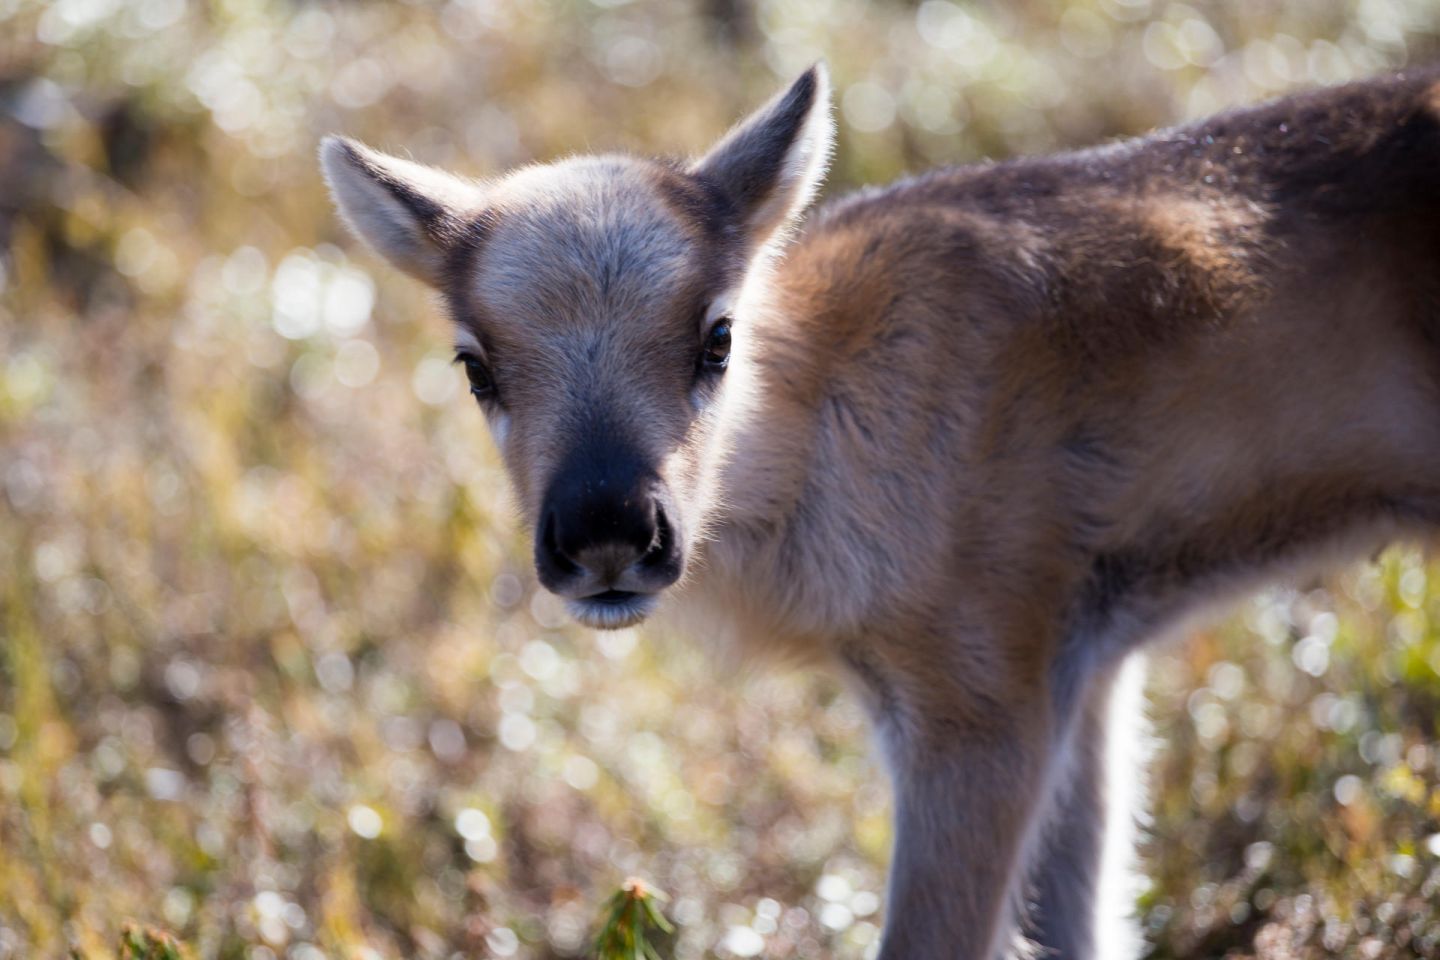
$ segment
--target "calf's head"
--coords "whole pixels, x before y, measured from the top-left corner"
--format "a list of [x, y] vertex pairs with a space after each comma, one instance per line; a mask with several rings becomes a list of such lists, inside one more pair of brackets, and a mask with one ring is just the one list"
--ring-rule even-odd
[[324, 141], [320, 158], [333, 198], [353, 230], [388, 261], [440, 291], [454, 322], [457, 358], [492, 429], [520, 503], [534, 531], [536, 573], [545, 587], [565, 599], [574, 617], [594, 627], [621, 627], [640, 621], [654, 609], [660, 593], [680, 579], [706, 523], [718, 453], [714, 439], [725, 395], [732, 340], [743, 344], [746, 318], [736, 313], [736, 293], [752, 267], [811, 199], [825, 170], [832, 133], [826, 75], [818, 65], [732, 131], [704, 157], [690, 165], [620, 156], [585, 157], [521, 169], [491, 183], [467, 180], [335, 137]]

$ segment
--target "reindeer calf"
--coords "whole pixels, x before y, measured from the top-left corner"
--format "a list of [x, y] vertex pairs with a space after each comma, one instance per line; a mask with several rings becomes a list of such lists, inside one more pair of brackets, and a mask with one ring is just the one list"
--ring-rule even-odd
[[670, 588], [706, 629], [723, 621], [737, 643], [823, 655], [844, 666], [869, 705], [895, 786], [895, 839], [882, 958], [987, 960], [1040, 946], [1056, 957], [1115, 959], [1134, 949], [1124, 925], [1109, 921], [1100, 891], [1106, 822], [1128, 818], [1106, 794], [1107, 707], [1124, 657], [1201, 607], [1278, 574], [1358, 555], [1398, 536], [1427, 534], [1440, 518], [1440, 72], [1431, 70], [1301, 95], [1136, 140], [1070, 154], [934, 172], [834, 203], [786, 243], [825, 172], [832, 136], [826, 73], [817, 66], [691, 164], [602, 155], [525, 168], [493, 182], [471, 182], [333, 137], [321, 149], [325, 173], [344, 218], [377, 252], [441, 292], [453, 317], [459, 359], [493, 432], [534, 537], [537, 576], [584, 624], [607, 629], [643, 621]]

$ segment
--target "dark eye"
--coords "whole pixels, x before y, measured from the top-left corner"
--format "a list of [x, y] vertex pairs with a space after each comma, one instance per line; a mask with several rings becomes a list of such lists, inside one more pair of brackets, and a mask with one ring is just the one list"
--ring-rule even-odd
[[729, 318], [721, 318], [711, 328], [707, 336], [701, 355], [701, 363], [702, 369], [716, 372], [721, 371], [727, 366], [731, 348], [731, 322]]
[[472, 354], [461, 353], [456, 355], [456, 363], [463, 365], [469, 384], [470, 393], [478, 399], [485, 400], [493, 398], [495, 393], [495, 386], [488, 369], [482, 361]]

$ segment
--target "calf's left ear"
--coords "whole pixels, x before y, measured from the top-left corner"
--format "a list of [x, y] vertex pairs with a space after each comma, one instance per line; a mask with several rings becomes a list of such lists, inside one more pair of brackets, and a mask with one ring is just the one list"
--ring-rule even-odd
[[352, 230], [366, 243], [400, 269], [433, 286], [441, 286], [448, 250], [462, 237], [467, 226], [484, 207], [484, 188], [479, 184], [430, 167], [378, 152], [350, 139], [327, 136], [320, 147], [321, 166], [335, 203]]
[[714, 148], [693, 166], [690, 173], [717, 186], [738, 209], [749, 240], [756, 245], [764, 242], [799, 215], [813, 198], [827, 171], [834, 135], [828, 73], [820, 62], [801, 75], [791, 86], [730, 131]]

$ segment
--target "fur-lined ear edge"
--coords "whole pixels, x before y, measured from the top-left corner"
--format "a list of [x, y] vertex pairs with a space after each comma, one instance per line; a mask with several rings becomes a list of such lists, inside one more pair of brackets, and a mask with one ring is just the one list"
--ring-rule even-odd
[[733, 128], [716, 146], [690, 169], [692, 174], [717, 186], [738, 208], [746, 231], [754, 243], [762, 243], [776, 231], [792, 222], [812, 201], [827, 171], [835, 132], [831, 113], [829, 76], [823, 63], [817, 63], [800, 76], [791, 86]]
[[464, 222], [484, 207], [484, 186], [434, 168], [377, 152], [354, 140], [332, 136], [323, 139], [319, 151], [322, 170], [334, 201], [346, 223], [359, 238], [401, 270], [433, 286], [440, 286], [447, 250]]

